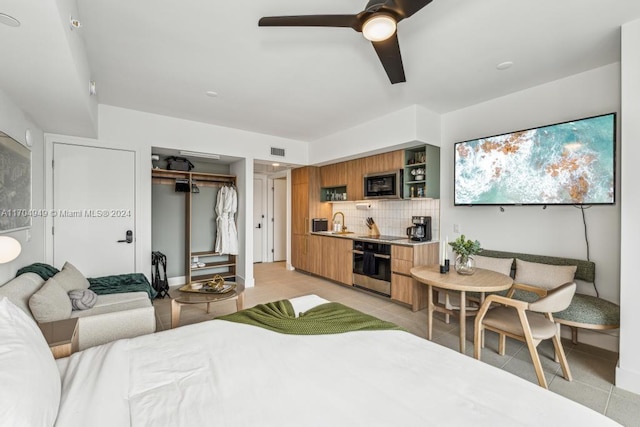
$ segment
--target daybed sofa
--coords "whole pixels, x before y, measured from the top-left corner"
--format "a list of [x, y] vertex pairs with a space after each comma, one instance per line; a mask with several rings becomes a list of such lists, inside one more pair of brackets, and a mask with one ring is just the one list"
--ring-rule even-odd
[[46, 281], [38, 274], [29, 272], [21, 274], [0, 287], [0, 297], [5, 296], [14, 304], [39, 323], [56, 321], [76, 317], [78, 318], [78, 346], [80, 350], [124, 338], [130, 338], [155, 332], [156, 326], [155, 311], [147, 292], [129, 292], [98, 295], [93, 307], [83, 310], [72, 310], [72, 304], [67, 292], [76, 289], [89, 289], [89, 282], [74, 266], [67, 262], [62, 270]]

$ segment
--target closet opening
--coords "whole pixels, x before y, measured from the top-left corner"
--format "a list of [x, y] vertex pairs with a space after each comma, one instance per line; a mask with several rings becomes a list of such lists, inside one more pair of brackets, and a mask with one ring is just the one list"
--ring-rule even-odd
[[[170, 286], [209, 281], [219, 274], [226, 280], [235, 281], [238, 250], [237, 217], [237, 198], [236, 177], [230, 173], [230, 164], [240, 159], [224, 155], [217, 159], [212, 159], [180, 155], [179, 151], [152, 147], [152, 251], [163, 253], [167, 259], [167, 275]], [[171, 170], [167, 160], [173, 156], [186, 158], [194, 166], [189, 170]]]

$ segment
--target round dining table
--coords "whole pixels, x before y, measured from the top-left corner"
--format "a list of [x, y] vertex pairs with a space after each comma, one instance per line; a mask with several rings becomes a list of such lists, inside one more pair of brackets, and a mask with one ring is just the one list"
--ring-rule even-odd
[[[460, 329], [460, 352], [464, 354], [466, 346], [466, 316], [475, 316], [477, 310], [467, 311], [466, 302], [466, 292], [477, 292], [480, 296], [480, 306], [484, 300], [485, 293], [502, 291], [510, 288], [514, 280], [509, 276], [491, 270], [476, 268], [472, 275], [465, 275], [457, 273], [453, 267], [447, 273], [440, 273], [440, 265], [426, 265], [411, 268], [410, 272], [413, 278], [428, 287], [427, 294], [428, 299], [427, 310], [427, 339], [432, 341], [433, 319], [433, 312], [435, 311], [459, 317]], [[459, 311], [451, 309], [438, 301], [434, 301], [433, 288], [441, 289], [447, 291], [457, 291], [460, 295], [460, 304]]]

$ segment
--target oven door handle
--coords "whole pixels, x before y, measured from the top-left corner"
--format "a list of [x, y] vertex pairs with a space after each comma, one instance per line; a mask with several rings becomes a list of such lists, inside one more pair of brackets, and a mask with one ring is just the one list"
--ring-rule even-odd
[[[390, 255], [378, 254], [374, 253], [374, 257], [378, 258], [387, 259], [391, 259], [391, 257]], [[352, 250], [352, 253], [357, 254], [364, 254], [364, 251], [356, 250]]]

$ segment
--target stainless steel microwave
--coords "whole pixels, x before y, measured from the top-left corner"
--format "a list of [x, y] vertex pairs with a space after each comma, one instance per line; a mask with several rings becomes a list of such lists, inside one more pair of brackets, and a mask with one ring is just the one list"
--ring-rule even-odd
[[364, 175], [364, 199], [399, 199], [403, 198], [403, 171], [400, 170], [388, 172], [371, 174]]

